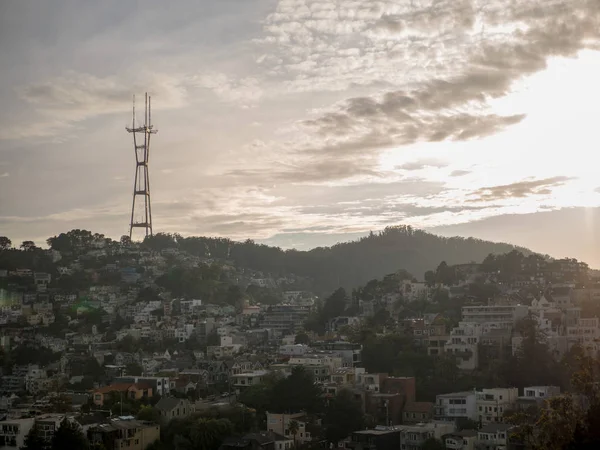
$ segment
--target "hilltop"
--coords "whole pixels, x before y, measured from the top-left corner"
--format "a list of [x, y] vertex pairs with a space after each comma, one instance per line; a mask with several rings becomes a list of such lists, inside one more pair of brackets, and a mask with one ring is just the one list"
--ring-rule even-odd
[[407, 226], [388, 227], [379, 233], [371, 233], [367, 236], [354, 241], [339, 244], [329, 247], [320, 247], [307, 251], [287, 250], [256, 243], [251, 240], [240, 242], [220, 238], [190, 237], [184, 238], [177, 235], [157, 234], [145, 242], [156, 250], [172, 247], [177, 247], [194, 255], [232, 261], [234, 265], [276, 275], [292, 274], [312, 279], [314, 291], [321, 294], [330, 292], [341, 286], [352, 289], [371, 280], [402, 269], [421, 280], [425, 272], [443, 261], [453, 264], [481, 261], [490, 254], [503, 254], [516, 249], [526, 255], [532, 251], [504, 243], [496, 243], [477, 239], [456, 237], [446, 238]]

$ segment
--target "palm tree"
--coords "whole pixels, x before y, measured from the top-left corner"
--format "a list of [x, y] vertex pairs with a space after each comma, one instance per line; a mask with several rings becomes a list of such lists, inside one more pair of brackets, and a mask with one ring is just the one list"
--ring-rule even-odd
[[194, 425], [190, 432], [190, 437], [193, 444], [193, 448], [204, 450], [216, 450], [219, 446], [222, 439], [233, 433], [233, 427], [231, 423], [228, 419], [208, 419], [200, 418]]
[[296, 447], [296, 437], [299, 430], [299, 423], [295, 420], [291, 420], [288, 424], [288, 430], [290, 434], [292, 434], [294, 441], [294, 447]]

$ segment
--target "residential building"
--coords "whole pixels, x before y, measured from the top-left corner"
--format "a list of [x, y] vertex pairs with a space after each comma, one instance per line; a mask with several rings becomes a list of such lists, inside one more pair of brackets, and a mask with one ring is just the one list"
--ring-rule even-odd
[[383, 373], [366, 373], [362, 372], [357, 374], [356, 385], [361, 387], [367, 391], [380, 392], [382, 383], [384, 379], [388, 377], [388, 375]]
[[482, 425], [486, 425], [490, 423], [495, 423], [502, 422], [504, 413], [515, 408], [518, 396], [518, 388], [494, 388], [492, 389], [484, 389], [477, 393], [476, 401], [478, 420]]
[[362, 360], [361, 356], [362, 352], [362, 345], [343, 341], [336, 341], [334, 342], [318, 342], [310, 345], [316, 350], [323, 350], [328, 351], [342, 358], [342, 365], [346, 367], [355, 367], [361, 364]]
[[242, 437], [231, 437], [225, 438], [218, 450], [285, 450], [290, 449], [293, 445], [293, 440], [291, 445], [285, 446], [287, 439], [274, 433], [265, 432], [263, 433], [254, 433], [248, 434]]
[[143, 398], [150, 398], [153, 394], [152, 386], [146, 383], [118, 383], [100, 388], [93, 391], [92, 398], [95, 405], [99, 406], [103, 406], [108, 399], [117, 400], [112, 396], [117, 395], [117, 398], [127, 398], [133, 400], [139, 400]]
[[269, 372], [265, 370], [256, 371], [238, 374], [231, 376], [231, 383], [234, 388], [238, 391], [247, 387], [255, 385], [262, 383], [263, 379]]
[[56, 431], [60, 426], [61, 421], [63, 420], [65, 416], [58, 414], [49, 414], [36, 418], [35, 426], [41, 437], [43, 439], [47, 442], [50, 442]]
[[165, 423], [173, 419], [178, 419], [190, 416], [194, 411], [193, 405], [186, 399], [171, 397], [162, 397], [155, 406], [158, 411], [161, 418]]
[[395, 427], [378, 426], [373, 429], [364, 430], [352, 432], [351, 441], [347, 443], [347, 447], [354, 450], [398, 450], [400, 447], [400, 428]]
[[328, 366], [332, 372], [343, 366], [341, 357], [331, 352], [320, 352], [318, 353], [313, 353], [290, 357], [289, 361], [289, 365], [294, 366]]
[[431, 421], [433, 419], [434, 403], [428, 402], [407, 402], [404, 406], [402, 416], [402, 424], [413, 424]]
[[485, 306], [462, 306], [462, 321], [466, 322], [483, 323], [492, 323], [496, 325], [495, 328], [511, 328], [521, 319], [525, 318], [528, 314], [529, 309], [527, 305], [489, 305]]
[[442, 420], [455, 421], [458, 419], [464, 419], [477, 420], [477, 406], [476, 401], [477, 399], [475, 391], [466, 391], [462, 392], [452, 393], [437, 395], [436, 398], [436, 403], [434, 409], [434, 418]]
[[290, 344], [286, 345], [281, 345], [278, 351], [279, 355], [286, 356], [301, 356], [305, 354], [311, 350], [309, 346], [300, 344]]
[[295, 437], [296, 442], [302, 444], [303, 444], [312, 440], [311, 434], [307, 429], [307, 419], [305, 413], [281, 414], [271, 413], [267, 412], [267, 430], [286, 437], [293, 437], [289, 430], [289, 424], [293, 421], [297, 422], [298, 426], [298, 431]]
[[527, 409], [531, 406], [542, 406], [547, 399], [560, 395], [560, 387], [554, 386], [534, 386], [530, 387], [525, 387], [523, 391], [523, 395], [518, 397], [516, 404], [518, 409]]
[[477, 450], [504, 450], [509, 448], [510, 436], [511, 431], [514, 427], [514, 425], [506, 424], [489, 424], [478, 430], [476, 446]]
[[0, 422], [0, 450], [19, 449], [23, 447], [26, 436], [34, 425], [35, 418], [29, 418], [25, 419], [21, 419], [4, 421]]
[[122, 377], [118, 377], [113, 380], [117, 383], [143, 383], [151, 386], [153, 395], [157, 394], [163, 396], [170, 394], [170, 383], [168, 377], [153, 377], [131, 376], [124, 376]]
[[47, 273], [40, 273], [36, 272], [35, 274], [34, 272], [34, 281], [36, 288], [38, 292], [45, 292], [47, 289], [48, 284], [50, 284], [51, 280], [51, 274]]
[[89, 440], [92, 445], [102, 445], [108, 450], [119, 450], [125, 448], [129, 450], [144, 450], [160, 438], [160, 426], [156, 424], [132, 419], [128, 417], [114, 420], [89, 429], [87, 435]]
[[311, 308], [297, 305], [273, 305], [268, 307], [264, 314], [261, 324], [262, 328], [268, 328], [283, 331], [297, 332], [301, 329], [309, 314]]
[[457, 367], [462, 370], [476, 370], [479, 366], [479, 344], [482, 333], [482, 326], [478, 323], [460, 322], [458, 327], [454, 328], [451, 332], [450, 339], [444, 344], [444, 352], [448, 355], [455, 356]]
[[421, 423], [414, 425], [403, 425], [399, 427], [400, 431], [400, 450], [420, 450], [423, 445], [427, 440], [432, 438], [441, 440], [444, 435], [451, 433], [455, 431], [455, 424], [450, 422], [430, 422], [428, 423]]
[[474, 430], [463, 430], [446, 435], [443, 439], [446, 449], [451, 450], [475, 450], [475, 446], [477, 441], [478, 432]]

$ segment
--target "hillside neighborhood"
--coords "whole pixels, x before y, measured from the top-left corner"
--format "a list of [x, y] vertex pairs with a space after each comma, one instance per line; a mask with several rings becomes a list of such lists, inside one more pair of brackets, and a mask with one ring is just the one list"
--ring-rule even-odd
[[[286, 270], [266, 272], [260, 259], [271, 250], [247, 241], [246, 264], [231, 256], [225, 241], [190, 240], [161, 233], [136, 243], [125, 236], [118, 242], [82, 229], [49, 238], [45, 249], [28, 240], [16, 248], [7, 237], [0, 238], [0, 449], [79, 448], [144, 450], [148, 449], [273, 450], [340, 448], [359, 450], [415, 450], [419, 449], [496, 450], [549, 448], [569, 441], [583, 425], [600, 398], [596, 380], [600, 352], [600, 276], [583, 262], [515, 250], [488, 256], [480, 261], [441, 262], [424, 273], [411, 274], [402, 267], [360, 285], [341, 285], [333, 292], [321, 292], [325, 283]], [[563, 415], [558, 428], [553, 409], [571, 412]], [[331, 278], [340, 278], [332, 267]]]

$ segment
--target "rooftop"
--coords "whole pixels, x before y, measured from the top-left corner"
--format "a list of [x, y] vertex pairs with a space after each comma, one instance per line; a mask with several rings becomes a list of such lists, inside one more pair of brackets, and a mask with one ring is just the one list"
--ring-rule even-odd
[[458, 392], [445, 394], [441, 394], [436, 397], [440, 398], [446, 398], [463, 396], [472, 395], [476, 393], [473, 391], [461, 391], [463, 392]]

